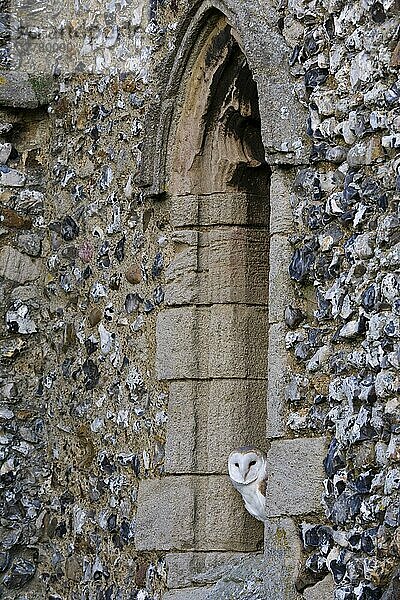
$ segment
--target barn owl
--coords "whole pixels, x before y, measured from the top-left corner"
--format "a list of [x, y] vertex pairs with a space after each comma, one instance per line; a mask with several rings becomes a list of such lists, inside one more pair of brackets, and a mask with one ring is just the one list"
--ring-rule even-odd
[[228, 469], [230, 478], [233, 485], [242, 495], [246, 510], [258, 520], [265, 521], [267, 517], [265, 505], [267, 476], [266, 467], [266, 457], [265, 453], [251, 446], [245, 446], [232, 451], [228, 459]]

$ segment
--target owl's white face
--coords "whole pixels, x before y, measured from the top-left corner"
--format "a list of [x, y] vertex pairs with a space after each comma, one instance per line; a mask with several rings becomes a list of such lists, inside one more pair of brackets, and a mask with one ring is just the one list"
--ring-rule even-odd
[[260, 476], [265, 477], [265, 455], [252, 450], [247, 451], [238, 449], [234, 451], [229, 455], [228, 462], [228, 469], [230, 477], [234, 482], [246, 485], [256, 481]]

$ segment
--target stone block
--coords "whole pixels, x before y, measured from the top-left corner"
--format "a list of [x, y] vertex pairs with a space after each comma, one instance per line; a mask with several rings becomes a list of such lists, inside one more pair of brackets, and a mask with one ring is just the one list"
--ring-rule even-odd
[[[210, 591], [204, 600], [232, 600], [240, 598], [263, 600], [302, 600], [302, 596], [297, 594], [294, 585], [292, 572], [285, 568], [283, 555], [280, 553], [281, 547], [277, 546], [273, 562], [269, 556], [266, 560], [263, 555], [258, 553], [248, 553], [237, 559], [233, 559], [225, 564], [210, 569], [194, 578], [199, 585], [211, 585]], [[288, 546], [286, 552], [291, 553]]]
[[284, 436], [286, 431], [286, 414], [285, 391], [289, 379], [290, 371], [288, 361], [288, 355], [285, 346], [285, 339], [286, 329], [283, 324], [275, 324], [270, 326], [269, 330], [268, 345], [268, 384], [267, 407], [267, 438], [274, 438]]
[[320, 501], [323, 489], [322, 483], [324, 478], [323, 461], [326, 454], [327, 441], [324, 437], [316, 438], [301, 438], [273, 441], [269, 450], [267, 467], [269, 476], [267, 488], [266, 503], [266, 509], [269, 517], [288, 515], [298, 515], [321, 511]]
[[254, 551], [262, 548], [263, 528], [262, 523], [253, 518], [244, 508], [242, 497], [232, 486], [228, 476], [209, 476], [203, 477], [194, 477], [196, 492], [196, 506], [195, 533], [196, 549], [206, 551], [214, 550], [227, 551]]
[[0, 276], [20, 284], [35, 281], [40, 276], [40, 263], [10, 246], [6, 246], [1, 250], [0, 257]]
[[194, 537], [193, 524], [195, 516], [195, 490], [190, 478], [178, 477], [168, 477], [163, 479], [144, 480], [140, 482], [137, 505], [135, 545], [138, 550], [183, 550], [192, 549], [194, 545]]
[[302, 555], [302, 545], [298, 530], [295, 523], [292, 519], [285, 517], [286, 518], [268, 519], [265, 523], [265, 548], [264, 553], [265, 565], [265, 569], [269, 576], [269, 593], [268, 598], [276, 600], [294, 600], [301, 597], [297, 595], [295, 588], [295, 582], [301, 565]]
[[159, 379], [174, 379], [197, 378], [198, 372], [196, 323], [197, 319], [195, 307], [181, 307], [179, 308], [169, 308], [160, 312], [157, 317], [156, 328], [156, 372]]
[[189, 230], [173, 232], [172, 239], [174, 243], [175, 255], [165, 272], [165, 304], [168, 306], [194, 304], [197, 302], [199, 293], [199, 285], [197, 273], [198, 269], [198, 245], [199, 239], [198, 232]]
[[268, 248], [269, 242], [267, 230], [234, 227], [213, 229], [209, 232], [208, 271], [208, 303], [228, 303], [233, 302], [238, 303], [266, 305], [268, 299]]
[[268, 218], [269, 208], [267, 197], [248, 193], [233, 192], [224, 194], [218, 193], [209, 195], [199, 196], [199, 209], [200, 223], [204, 226], [218, 225], [223, 226], [263, 226], [268, 227]]
[[334, 583], [331, 575], [330, 574], [324, 579], [315, 585], [311, 587], [306, 589], [303, 593], [304, 600], [334, 600]]
[[294, 176], [292, 171], [274, 168], [271, 175], [270, 198], [270, 234], [291, 234], [294, 228], [292, 207], [290, 201], [291, 189], [293, 184]]
[[234, 191], [230, 193], [217, 193], [198, 195], [172, 196], [170, 213], [172, 226], [176, 228], [221, 226], [268, 226], [269, 205], [267, 197], [243, 192]]
[[[165, 458], [165, 469], [167, 473], [192, 473], [196, 471], [199, 448], [197, 438], [198, 427], [204, 426], [198, 415], [199, 406], [207, 402], [207, 396], [203, 399], [201, 387], [201, 382], [194, 380], [174, 381], [170, 384], [168, 408], [168, 417], [166, 435]], [[208, 386], [207, 382], [202, 385]]]
[[216, 227], [208, 231], [177, 230], [171, 236], [175, 249], [175, 256], [166, 270], [165, 301], [167, 305], [226, 303], [266, 304], [268, 300], [268, 249], [269, 241], [267, 231], [262, 229], [253, 229], [242, 227], [228, 227]]
[[200, 333], [199, 338], [200, 347], [204, 347], [208, 339], [209, 346], [207, 372], [208, 376], [214, 378], [266, 378], [267, 372], [267, 319], [266, 308], [237, 305], [215, 305], [211, 307], [209, 321], [202, 323], [199, 329]]
[[227, 459], [232, 449], [245, 445], [254, 445], [261, 448], [265, 447], [266, 399], [266, 392], [267, 384], [266, 380], [236, 379], [215, 379], [210, 382], [207, 412], [200, 416], [198, 427], [198, 470], [227, 473]]
[[271, 237], [270, 246], [270, 260], [269, 283], [269, 319], [270, 323], [282, 322], [285, 308], [289, 304], [294, 304], [294, 290], [288, 272], [289, 266], [292, 256], [292, 248], [288, 240], [287, 236], [275, 235]]
[[198, 196], [189, 194], [182, 196], [173, 196], [171, 199], [171, 206], [170, 211], [171, 225], [176, 228], [181, 227], [189, 227], [191, 226], [196, 227], [199, 223], [199, 214], [198, 216], [199, 207]]
[[259, 78], [259, 87], [264, 93], [260, 95], [260, 113], [270, 117], [262, 120], [262, 137], [269, 164], [299, 164], [309, 157], [310, 140], [306, 137], [304, 125], [305, 115], [304, 110], [295, 96], [295, 87], [292, 82], [282, 80], [281, 76], [277, 78], [271, 78], [270, 73]]
[[160, 379], [239, 378], [266, 378], [267, 370], [267, 317], [265, 308], [231, 304], [229, 305], [214, 305], [210, 307], [191, 307], [169, 308], [160, 312], [157, 318], [156, 331], [157, 346], [156, 351], [156, 367], [157, 375]]
[[168, 551], [230, 551], [235, 552], [254, 551], [259, 548], [263, 530], [262, 523], [255, 520], [245, 511], [241, 497], [232, 486], [227, 476], [212, 475], [206, 476], [194, 475], [190, 476], [168, 476], [158, 480], [141, 480], [139, 487], [135, 545], [138, 550], [147, 551], [153, 550]]
[[211, 579], [208, 578], [208, 572], [219, 572], [224, 570], [232, 562], [238, 562], [249, 557], [249, 553], [229, 552], [185, 552], [183, 553], [170, 553], [166, 555], [167, 575], [167, 584], [169, 589], [178, 588], [185, 588], [189, 587], [195, 583], [206, 584], [215, 581], [211, 574]]
[[49, 103], [53, 95], [56, 88], [54, 78], [50, 75], [29, 75], [22, 71], [16, 72], [4, 71], [0, 73], [0, 106], [19, 108], [27, 108], [31, 109]]
[[165, 460], [166, 473], [226, 473], [227, 458], [233, 448], [248, 444], [264, 447], [265, 441], [266, 399], [266, 380], [217, 379], [209, 381], [188, 381], [172, 382], [170, 387], [169, 408]]
[[162, 595], [162, 600], [205, 600], [210, 592], [210, 587], [197, 587], [195, 588], [186, 588], [185, 590], [179, 589], [175, 590], [171, 590]]

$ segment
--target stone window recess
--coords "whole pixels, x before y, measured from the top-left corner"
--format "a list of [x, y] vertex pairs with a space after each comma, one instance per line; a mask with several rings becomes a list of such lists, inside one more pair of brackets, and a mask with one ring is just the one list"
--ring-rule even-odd
[[[165, 308], [157, 317], [156, 371], [159, 379], [169, 382], [170, 394], [164, 477], [160, 480], [143, 480], [139, 486], [136, 540], [137, 549], [167, 552], [169, 589], [177, 590], [191, 586], [199, 573], [245, 555], [256, 558], [263, 547], [263, 526], [244, 511], [241, 498], [227, 480], [226, 459], [233, 447], [251, 443], [265, 449], [267, 413], [269, 438], [286, 436], [282, 407], [275, 398], [283, 398], [284, 371], [288, 368], [284, 351], [283, 307], [290, 299], [285, 277], [281, 275], [282, 265], [290, 256], [287, 239], [290, 209], [287, 197], [287, 171], [268, 166], [278, 161], [273, 153], [279, 151], [282, 133], [260, 118], [261, 100], [238, 34], [227, 19], [218, 11], [205, 12], [201, 21], [194, 26], [195, 36], [189, 52], [177, 52], [177, 63], [186, 65], [179, 75], [179, 84], [161, 108], [161, 135], [165, 151], [150, 193], [160, 194], [169, 207], [176, 254], [166, 273]], [[271, 483], [271, 520], [267, 530], [282, 530], [281, 516], [301, 514], [317, 508], [322, 474], [315, 465], [323, 451], [323, 443], [317, 440], [272, 440], [271, 459], [279, 462], [279, 468]], [[287, 474], [304, 480], [286, 505], [282, 492]], [[294, 521], [287, 519], [287, 536], [299, 547]], [[289, 152], [285, 157], [285, 163], [299, 159]], [[268, 149], [265, 145], [265, 136], [275, 140]], [[167, 598], [187, 598], [174, 591]], [[313, 474], [312, 481], [303, 476], [309, 469]], [[278, 573], [275, 587], [283, 590]]]
[[268, 238], [270, 170], [265, 161], [261, 138], [257, 88], [235, 34], [225, 19], [219, 18], [200, 40], [193, 64], [188, 65], [186, 77], [182, 84], [184, 92], [171, 143], [173, 150], [168, 167], [169, 179], [166, 186], [175, 246], [175, 257], [167, 272], [166, 309], [160, 313], [157, 324], [157, 376], [171, 383], [165, 466], [167, 475], [160, 481], [141, 482], [136, 543], [143, 549], [220, 553], [256, 551], [262, 549], [262, 525], [245, 514], [240, 499], [226, 478], [226, 459], [233, 447], [251, 442], [265, 447], [267, 352]]

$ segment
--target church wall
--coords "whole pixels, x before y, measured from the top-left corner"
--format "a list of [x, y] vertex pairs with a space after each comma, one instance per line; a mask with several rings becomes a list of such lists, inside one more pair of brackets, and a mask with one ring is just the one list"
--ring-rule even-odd
[[[16, 88], [2, 102], [1, 122], [14, 125], [1, 129], [2, 143], [11, 143], [15, 152], [1, 160], [23, 177], [1, 167], [2, 207], [0, 262], [4, 315], [1, 334], [1, 459], [0, 584], [4, 599], [159, 599], [168, 586], [167, 598], [253, 598], [255, 593], [276, 600], [327, 598], [338, 600], [393, 599], [398, 597], [399, 456], [398, 376], [399, 286], [398, 148], [400, 144], [398, 6], [395, 0], [294, 0], [220, 3], [239, 33], [259, 92], [263, 142], [271, 169], [271, 199], [267, 417], [266, 432], [270, 472], [269, 519], [265, 528], [265, 557], [245, 555], [223, 567], [214, 553], [204, 557], [165, 552], [166, 547], [135, 548], [138, 483], [146, 480], [154, 491], [163, 479], [169, 385], [156, 372], [156, 323], [164, 318], [168, 270], [174, 257], [173, 222], [163, 192], [160, 156], [171, 151], [160, 146], [157, 117], [170, 68], [198, 3], [191, 2], [91, 3], [64, 7], [74, 49], [66, 62], [57, 47], [48, 60], [38, 53], [36, 67], [51, 72], [55, 62], [54, 95], [49, 105], [41, 86], [22, 85], [24, 92], [16, 105]], [[3, 66], [28, 71], [26, 56], [19, 63], [4, 35]]]

